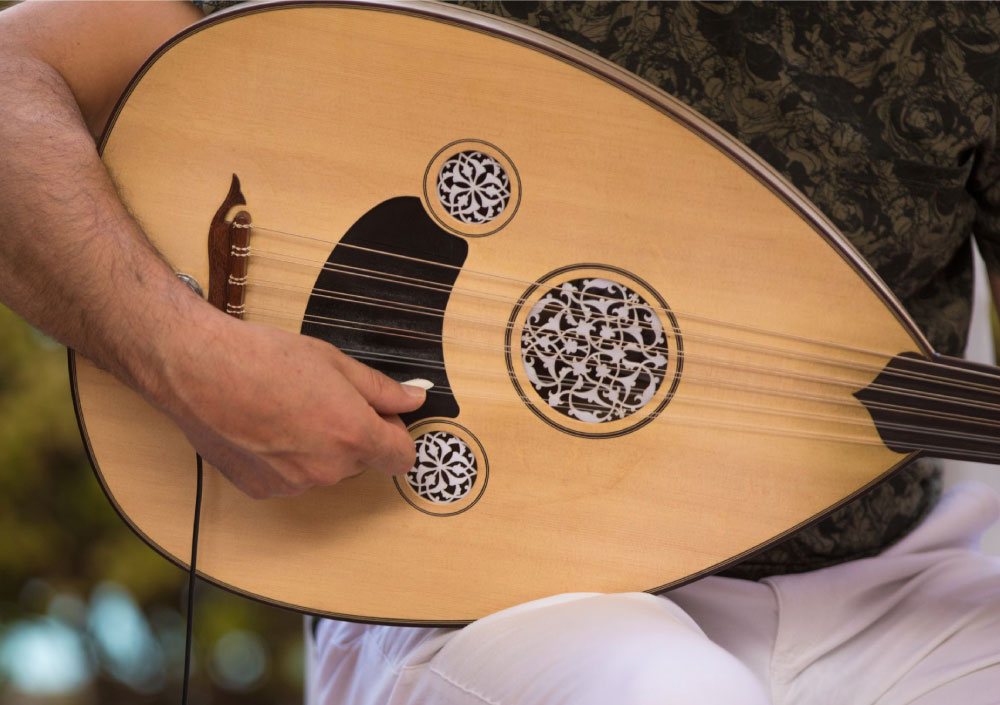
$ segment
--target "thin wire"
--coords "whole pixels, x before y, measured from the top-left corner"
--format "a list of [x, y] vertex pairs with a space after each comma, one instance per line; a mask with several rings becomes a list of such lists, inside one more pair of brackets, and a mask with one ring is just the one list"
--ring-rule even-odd
[[[382, 308], [438, 318], [445, 320], [445, 314], [420, 311], [413, 311], [406, 309], [387, 305], [395, 302], [379, 303], [370, 303], [366, 301], [355, 301], [349, 298], [342, 298], [318, 293], [318, 297], [347, 302], [358, 303], [375, 307]], [[511, 326], [495, 322], [478, 319], [471, 317], [463, 317], [452, 314], [453, 318], [455, 317], [472, 322], [495, 327], [501, 327], [507, 330], [512, 330]], [[424, 336], [433, 336], [437, 334], [389, 326], [383, 326], [373, 323], [371, 324], [363, 324], [384, 328], [390, 330]], [[343, 319], [315, 314], [306, 314], [311, 318], [313, 322], [326, 321], [344, 323], [356, 323], [347, 319]], [[590, 345], [590, 341], [588, 339], [573, 335], [566, 334], [566, 338]], [[662, 348], [655, 346], [650, 346], [645, 350], [661, 352], [668, 355], [671, 351], [667, 348]], [[428, 340], [434, 342], [442, 342], [447, 339], [452, 339], [442, 336], [437, 337], [425, 338], [417, 338], [421, 340]], [[280, 288], [260, 284], [256, 281], [247, 281], [248, 285], [262, 286], [265, 288]], [[260, 308], [255, 310], [276, 313], [282, 313], [271, 309], [266, 309]], [[613, 363], [605, 363], [621, 371], [622, 367]], [[368, 299], [371, 301], [380, 301], [371, 297], [357, 296], [362, 299]], [[486, 350], [493, 350], [496, 348], [484, 346], [476, 346]], [[580, 357], [570, 359], [578, 359], [583, 360], [587, 353], [581, 353]], [[457, 343], [455, 344], [470, 347], [470, 343]], [[504, 345], [503, 349], [509, 352], [509, 347]], [[367, 330], [362, 328], [354, 328], [357, 330]], [[603, 350], [601, 351], [606, 353], [609, 351]]]
[[[704, 428], [717, 428], [752, 433], [760, 433], [860, 445], [886, 447], [886, 443], [879, 440], [860, 438], [852, 436], [840, 436], [815, 432], [774, 427], [764, 427], [753, 425], [726, 423], [717, 421], [707, 422], [702, 418], [687, 417], [671, 414], [665, 423], [677, 423]], [[903, 448], [908, 452], [919, 451], [949, 453], [959, 451], [966, 457], [975, 457], [995, 461], [1000, 459], [1000, 451], [971, 451], [962, 446], [931, 446], [900, 442], [893, 442], [893, 453], [895, 448]], [[440, 390], [433, 388], [427, 393], [448, 394], [448, 390]], [[647, 418], [655, 418], [665, 411], [651, 413]], [[988, 442], [996, 442], [996, 438], [990, 437], [982, 437]], [[465, 396], [479, 396], [472, 393]], [[502, 399], [498, 403], [505, 403]], [[531, 404], [530, 400], [525, 402]]]
[[[488, 278], [504, 280], [527, 287], [542, 287], [549, 291], [554, 290], [555, 286], [548, 286], [539, 281], [530, 281], [507, 276], [468, 269], [462, 266], [452, 265], [431, 260], [413, 257], [339, 241], [331, 241], [253, 224], [252, 229], [313, 241], [336, 247], [342, 247], [428, 265], [451, 269]], [[734, 323], [716, 320], [701, 316], [650, 306], [653, 310], [665, 313], [671, 312], [675, 315], [694, 318], [717, 325], [728, 327], [737, 327], [741, 329], [764, 334], [791, 338], [804, 342], [834, 347], [850, 351], [881, 356], [886, 353], [867, 350], [833, 342], [807, 338]], [[308, 263], [321, 266], [315, 268], [324, 268], [328, 262], [268, 251], [260, 251], [270, 254], [293, 257]], [[604, 297], [595, 294], [592, 298], [604, 298], [616, 301], [613, 297]], [[396, 275], [414, 281], [428, 281]], [[509, 299], [505, 302], [516, 302], [520, 299]]]
[[[496, 346], [466, 342], [449, 336], [371, 323], [359, 325], [356, 321], [308, 314], [302, 319], [289, 316], [284, 312], [255, 307], [246, 309], [247, 313], [254, 313], [330, 327], [427, 342], [441, 343], [447, 342], [452, 346], [484, 350], [490, 352], [511, 352], [511, 348], [505, 345], [498, 348]], [[747, 369], [764, 374], [774, 375], [855, 389], [857, 382], [831, 377], [821, 377], [798, 373], [793, 373], [772, 368], [744, 364], [703, 356], [698, 361], [708, 361], [723, 368]], [[879, 384], [870, 384], [865, 388], [878, 391], [884, 391], [916, 399], [952, 402], [959, 405], [981, 410], [1000, 410], [1000, 405], [941, 394], [916, 392], [902, 387], [895, 387]], [[581, 360], [582, 365], [595, 367], [599, 365], [616, 366], [610, 363], [593, 363]], [[953, 388], [962, 389], [961, 385], [952, 384]], [[679, 353], [678, 357], [684, 357], [687, 353]], [[651, 370], [641, 370], [651, 374]]]
[[[267, 259], [266, 254], [287, 258], [279, 261], [297, 266], [306, 266], [303, 262], [320, 265], [319, 269], [341, 272], [363, 276], [367, 273], [373, 273], [381, 276], [371, 276], [366, 278], [389, 282], [398, 285], [414, 286], [449, 295], [469, 291], [459, 287], [452, 287], [436, 282], [403, 275], [375, 271], [348, 265], [333, 264], [291, 255], [254, 248], [253, 255]], [[367, 328], [354, 325], [342, 325], [356, 322], [324, 316], [307, 316], [308, 322], [335, 327], [352, 329], [375, 334], [388, 335], [425, 341], [444, 341], [446, 336], [436, 336], [431, 333], [369, 323]], [[767, 374], [783, 374], [788, 377], [830, 384], [857, 386], [856, 382], [833, 377], [823, 377], [787, 371], [783, 372], [758, 365], [744, 365], [706, 356], [702, 358], [720, 366], [739, 369], [748, 369]], [[718, 325], [799, 340], [812, 344], [818, 344], [858, 353], [884, 356], [885, 354], [845, 345], [774, 332], [752, 327], [715, 321], [704, 317], [678, 313], [677, 315], [688, 317]], [[960, 405], [983, 409], [998, 409], [1000, 406], [986, 402], [979, 403], [935, 393], [914, 393], [906, 389], [882, 385], [870, 385], [869, 389], [882, 389], [892, 391], [902, 396], [920, 398], [952, 401]], [[433, 311], [441, 311], [439, 318], [445, 318], [443, 310], [411, 304], [376, 299], [359, 295], [349, 295], [355, 297], [349, 301], [364, 305], [395, 304], [381, 307], [423, 315], [434, 315]], [[460, 270], [464, 268], [442, 263], [345, 243], [336, 243], [303, 236], [298, 236], [332, 245], [338, 245], [387, 256], [428, 264], [434, 266], [445, 267]], [[911, 378], [928, 378], [931, 376], [912, 370], [884, 370], [880, 367], [869, 367], [873, 371], [884, 371], [896, 377]], [[946, 385], [960, 389], [983, 389], [994, 394], [994, 389], [985, 386], [966, 382], [959, 385], [949, 378], [937, 378]], [[487, 274], [473, 270], [462, 270], [467, 273], [518, 282], [532, 286], [542, 286], [541, 282], [528, 282], [504, 276]], [[769, 346], [748, 345], [715, 338], [713, 342], [745, 349], [765, 349]], [[926, 367], [947, 369], [952, 370], [952, 366], [921, 360], [913, 360], [914, 364], [919, 364]], [[859, 364], [829, 358], [830, 364], [858, 369]], [[604, 299], [614, 303], [620, 303], [622, 299], [594, 294], [589, 294], [588, 299]], [[488, 296], [481, 292], [474, 292], [472, 296], [496, 302], [503, 302], [498, 296]], [[975, 370], [962, 370], [973, 374], [997, 380], [997, 375]], [[943, 435], [950, 435], [954, 437], [975, 438], [973, 434], [943, 431]], [[283, 231], [279, 231], [258, 226], [260, 230], [275, 232], [292, 236], [297, 235]], [[649, 326], [629, 321], [631, 327], [653, 329]], [[973, 417], [967, 417], [974, 423], [981, 425], [989, 425], [989, 422], [984, 422]], [[797, 356], [790, 351], [780, 351], [784, 356]], [[506, 303], [523, 301], [508, 298]], [[567, 339], [574, 339], [573, 335], [563, 334]], [[335, 300], [345, 300], [334, 296], [327, 296]], [[907, 410], [911, 413], [920, 414], [921, 412], [914, 410]], [[490, 325], [505, 325], [492, 322], [485, 322]], [[805, 356], [817, 358], [800, 352], [798, 356]], [[590, 340], [575, 338], [589, 344]], [[279, 313], [265, 311], [264, 315]], [[549, 285], [546, 290], [550, 291], [555, 288]], [[502, 348], [509, 353], [509, 345]], [[652, 346], [649, 350], [657, 350], [657, 346]], [[468, 343], [456, 343], [468, 347]], [[299, 262], [288, 262], [289, 258]], [[595, 363], [607, 366], [608, 363]], [[650, 370], [641, 370], [649, 374]], [[603, 320], [610, 320], [605, 315]], [[661, 329], [654, 329], [658, 334]], [[613, 367], [622, 368], [612, 363]], [[714, 336], [706, 336], [711, 340]], [[666, 351], [660, 348], [661, 353]], [[956, 416], [946, 413], [947, 416]], [[593, 387], [599, 388], [600, 384]], [[692, 337], [689, 333], [686, 337]], [[510, 327], [509, 323], [504, 326]], [[653, 309], [658, 308], [646, 306]]]
[[[318, 316], [308, 315], [302, 321], [332, 327], [429, 342], [454, 341], [453, 346], [486, 350], [490, 352], [496, 351], [495, 347], [465, 342], [444, 336], [375, 324], [363, 324], [392, 331], [405, 331], [401, 332], [385, 332], [357, 326], [355, 321]], [[927, 400], [952, 401], [960, 405], [985, 410], [999, 410], [1000, 406], [980, 403], [961, 398], [935, 394], [927, 394], [911, 391], [903, 387], [895, 387], [877, 384], [870, 384], [865, 388], [880, 391], [886, 391], [913, 398]], [[783, 371], [764, 367], [742, 365], [728, 361], [720, 361], [716, 358], [698, 357], [699, 361], [710, 360], [722, 367], [742, 369], [753, 369], [764, 374], [781, 375]], [[835, 378], [813, 377], [810, 381], [855, 389], [858, 385], [852, 381]], [[266, 309], [254, 308], [246, 312], [299, 321], [299, 319]], [[593, 367], [606, 363], [592, 363], [588, 361], [580, 361], [584, 366]], [[814, 395], [798, 395], [803, 399], [815, 399]], [[406, 333], [417, 333], [426, 337], [420, 338]], [[502, 346], [502, 351], [511, 352], [507, 346]], [[808, 375], [797, 375], [808, 380]], [[678, 357], [684, 357], [687, 353], [681, 353]], [[652, 374], [649, 370], [643, 369], [648, 374]], [[973, 420], [977, 417], [966, 417]], [[690, 374], [685, 377], [690, 380]]]
[[196, 568], [201, 506], [203, 491], [203, 461], [200, 453], [196, 455], [196, 489], [192, 536], [192, 543], [189, 568], [186, 613], [186, 628], [184, 662], [181, 705], [187, 705], [189, 688], [191, 659], [193, 640], [193, 626], [194, 596], [196, 581]]

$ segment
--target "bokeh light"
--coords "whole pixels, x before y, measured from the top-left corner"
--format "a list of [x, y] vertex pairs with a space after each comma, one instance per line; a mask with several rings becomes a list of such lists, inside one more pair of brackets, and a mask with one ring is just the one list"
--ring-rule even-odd
[[163, 653], [161, 647], [154, 637], [148, 622], [129, 592], [118, 584], [103, 582], [94, 589], [87, 621], [88, 632], [92, 635], [102, 665], [113, 677], [139, 692], [156, 692], [162, 688], [165, 678]]
[[6, 627], [0, 640], [0, 671], [5, 679], [17, 690], [26, 694], [38, 696], [61, 695], [78, 691], [88, 684], [93, 676], [93, 668], [82, 638], [75, 629], [52, 617], [38, 617], [30, 620], [20, 620]]
[[257, 687], [266, 675], [269, 663], [268, 653], [264, 643], [258, 635], [247, 630], [237, 629], [226, 633], [217, 641], [212, 653], [211, 672], [213, 678], [221, 687], [234, 691], [248, 691]]

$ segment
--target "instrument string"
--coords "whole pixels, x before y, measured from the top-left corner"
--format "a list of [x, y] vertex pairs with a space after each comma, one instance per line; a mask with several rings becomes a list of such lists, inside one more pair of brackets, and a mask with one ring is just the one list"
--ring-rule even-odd
[[[840, 415], [753, 404], [731, 402], [686, 394], [683, 403], [740, 411], [810, 419], [827, 422], [871, 428], [871, 423], [851, 415]], [[930, 433], [938, 436], [986, 442], [996, 442], [996, 436], [959, 431], [947, 428], [935, 428], [887, 422], [880, 427], [897, 430]], [[346, 349], [340, 349], [355, 359], [370, 362], [408, 362], [408, 366], [439, 370], [446, 370], [442, 364], [417, 359], [383, 353]], [[459, 393], [463, 398], [475, 398], [516, 406], [521, 403], [538, 408], [537, 404], [525, 395], [512, 388], [508, 388], [518, 399], [512, 400], [509, 394], [486, 394], [462, 389]], [[925, 415], [940, 421], [939, 415], [931, 412], [918, 412], [892, 405], [872, 404], [877, 407], [892, 410], [900, 410], [917, 415]], [[584, 403], [573, 403], [574, 408], [586, 411], [608, 411], [607, 407]], [[437, 385], [429, 392], [443, 395], [455, 393], [455, 389], [447, 385]], [[488, 374], [499, 377], [502, 373], [451, 369], [450, 372], [464, 372], [477, 375]], [[840, 399], [824, 398], [828, 403], [851, 406], [850, 402]], [[1000, 427], [996, 424], [974, 422], [978, 425]], [[712, 383], [708, 380], [696, 378], [691, 381]], [[511, 374], [502, 375], [514, 379]], [[768, 391], [762, 388], [755, 388], [759, 391]], [[591, 385], [590, 390], [600, 386]]]
[[[489, 370], [472, 369], [453, 366], [447, 368], [439, 362], [378, 351], [338, 348], [358, 360], [396, 364], [406, 364], [407, 368], [421, 368], [442, 371], [456, 375], [467, 374], [475, 376], [478, 380], [485, 376], [502, 377], [508, 382], [516, 379], [512, 373]], [[686, 374], [683, 380], [708, 386], [814, 403], [821, 403], [845, 407], [855, 410], [859, 409], [857, 403], [840, 398], [800, 393], [781, 389], [723, 381]], [[977, 417], [938, 411], [929, 411], [883, 402], [868, 402], [867, 407], [919, 416], [925, 416], [938, 421], [946, 419], [1000, 429], [1000, 423], [983, 420]], [[808, 415], [812, 413], [775, 407], [758, 407], [761, 411], [795, 416]], [[509, 395], [486, 395], [470, 393], [463, 389], [460, 393], [464, 396], [509, 401]], [[849, 423], [853, 416], [846, 414], [841, 416], [829, 415], [829, 419]], [[598, 410], [607, 408], [592, 405], [574, 404], [585, 410]], [[930, 426], [908, 426], [907, 430], [919, 430], [934, 431]], [[598, 383], [589, 386], [583, 385], [583, 390], [603, 388]], [[534, 405], [526, 396], [519, 394], [519, 398], [525, 403]], [[442, 385], [434, 388], [451, 392], [452, 388]], [[538, 376], [542, 380], [554, 381], [552, 377]], [[867, 428], [871, 425], [868, 421], [862, 422]], [[711, 399], [711, 403], [726, 403]], [[691, 397], [685, 394], [684, 401]], [[707, 403], [707, 399], [698, 397]]]
[[[675, 422], [699, 428], [733, 430], [745, 432], [808, 438], [854, 444], [885, 447], [885, 443], [875, 439], [816, 432], [771, 425], [741, 424], [720, 421], [715, 419], [709, 421], [700, 417], [685, 416], [672, 413], [664, 422], [669, 423]], [[951, 446], [917, 444], [901, 442], [893, 442], [893, 448], [904, 448], [910, 451], [921, 451], [947, 453], [957, 451], [973, 454], [984, 459], [1000, 460], [1000, 448], [996, 451], [968, 451], [963, 443]], [[996, 437], [938, 429], [934, 431], [934, 437], [959, 438], [987, 443], [996, 443]], [[885, 423], [881, 427], [902, 430], [926, 431], [926, 429], [904, 425]], [[466, 394], [465, 396], [478, 398], [497, 403], [505, 404], [517, 403], [510, 400], [496, 399], [475, 394]], [[649, 414], [647, 418], [653, 419], [667, 412], [665, 410]], [[435, 387], [427, 392], [437, 394], [449, 394], [449, 390], [438, 391]], [[870, 429], [870, 424], [857, 423]], [[527, 405], [532, 403], [521, 397]]]
[[[487, 278], [509, 281], [525, 287], [541, 287], [548, 291], [556, 289], [558, 285], [550, 286], [538, 281], [530, 281], [504, 275], [473, 270], [458, 266], [354, 244], [338, 242], [277, 229], [254, 225], [253, 230], [307, 240], [327, 245], [346, 248], [427, 265], [463, 271], [461, 272]], [[722, 327], [732, 328], [764, 335], [780, 337], [800, 342], [835, 348], [848, 352], [882, 357], [894, 354], [875, 351], [826, 340], [814, 339], [787, 333], [715, 319], [695, 314], [670, 310], [675, 316], [697, 320]], [[1000, 379], [1000, 374], [981, 370], [968, 370], [966, 371], [992, 379]], [[619, 302], [619, 299], [589, 293], [587, 298], [605, 298], [612, 302]], [[327, 261], [313, 260], [295, 257], [312, 264], [327, 265]], [[669, 312], [660, 307], [646, 305], [650, 309], [663, 313]], [[948, 367], [947, 365], [930, 361], [919, 361], [929, 365]], [[521, 300], [508, 298], [505, 303], [516, 303]], [[445, 291], [453, 291], [449, 286]], [[403, 275], [391, 275], [399, 277]]]
[[[302, 320], [288, 315], [284, 312], [258, 307], [246, 308], [247, 313], [251, 313], [335, 328], [432, 343], [447, 343], [451, 346], [467, 349], [476, 349], [491, 352], [511, 352], [510, 347], [475, 343], [443, 335], [370, 323], [359, 324], [355, 321], [307, 314]], [[679, 352], [677, 357], [694, 359], [720, 368], [747, 370], [767, 375], [779, 376], [785, 379], [792, 377], [806, 381], [858, 390], [859, 383], [851, 380], [790, 372], [768, 367], [724, 360], [707, 356], [691, 356], [686, 352]], [[989, 411], [1000, 411], [1000, 405], [941, 394], [914, 391], [906, 388], [877, 384], [868, 384], [867, 389], [889, 392], [914, 399], [950, 402], [962, 406]], [[579, 365], [594, 368], [600, 365], [621, 370], [621, 365], [585, 360], [580, 360]], [[645, 368], [625, 368], [627, 372], [652, 374], [652, 370]]]
[[[434, 282], [421, 283], [427, 280], [415, 280], [420, 283], [410, 284], [392, 279], [386, 279], [381, 272], [345, 265], [331, 265], [322, 267], [325, 271], [330, 271], [407, 286], [413, 286], [442, 293], [454, 293], [504, 304], [519, 303], [520, 300], [491, 298], [482, 294], [470, 293], [459, 287], [452, 289]], [[996, 388], [988, 385], [967, 382], [957, 383], [946, 377], [935, 376], [925, 373], [910, 371], [904, 373], [893, 369], [890, 374], [901, 376], [907, 376], [914, 379], [926, 379], [930, 381], [938, 381], [949, 386], [966, 391], [977, 389], [990, 393], [997, 393]], [[909, 362], [924, 368], [952, 370], [948, 365], [927, 360], [913, 359]], [[995, 380], [1000, 384], [1000, 374], [977, 370], [964, 369], [962, 372]], [[259, 254], [261, 251], [251, 248], [251, 255], [296, 265], [299, 263]], [[746, 327], [752, 332], [799, 339], [799, 337]], [[825, 358], [814, 356], [818, 359], [833, 364], [848, 364], [844, 361], [833, 358]], [[888, 353], [857, 349], [864, 354], [893, 357]], [[745, 344], [730, 340], [732, 348], [748, 348]], [[806, 342], [824, 345], [824, 342], [801, 338]], [[867, 366], [871, 371], [876, 372], [883, 368], [875, 366]], [[636, 327], [654, 330], [650, 327], [635, 322]], [[609, 297], [602, 297], [621, 304], [622, 300]], [[718, 324], [736, 328], [744, 328], [736, 324]], [[578, 309], [569, 308], [568, 310], [593, 315], [588, 312], [583, 312]], [[677, 314], [690, 317], [690, 314]], [[686, 332], [684, 337], [691, 337]], [[709, 321], [715, 325], [719, 322]], [[831, 342], [830, 345], [839, 346]], [[847, 348], [851, 346], [841, 346]]]
[[[500, 346], [471, 342], [450, 336], [372, 323], [360, 323], [352, 320], [311, 314], [306, 314], [301, 321], [336, 328], [433, 343], [447, 343], [455, 347], [495, 352], [512, 353], [512, 347], [505, 345]], [[581, 357], [572, 358], [578, 365], [588, 368], [596, 368], [602, 365], [620, 371], [624, 370], [629, 373], [641, 373], [654, 374], [650, 368], [630, 368], [611, 362], [592, 361]], [[296, 321], [300, 320], [281, 311], [259, 307], [246, 308], [246, 313], [254, 313]], [[808, 380], [856, 389], [859, 383], [837, 378], [815, 376]], [[739, 369], [754, 369], [754, 366], [722, 360], [705, 356], [695, 356], [691, 359], [715, 363], [719, 366], [735, 367]], [[782, 375], [783, 371], [772, 368], [761, 367], [758, 371], [765, 374]], [[693, 357], [685, 352], [677, 352], [677, 356], [682, 359]]]
[[[250, 279], [246, 284], [266, 289], [308, 293], [319, 298], [368, 306], [435, 318], [467, 321], [471, 323], [503, 329], [507, 332], [517, 327], [508, 321], [501, 322], [480, 317], [447, 312], [441, 309], [333, 290], [310, 289], [268, 280]], [[791, 359], [813, 362], [874, 374], [883, 371], [883, 367], [755, 344], [745, 344], [739, 341], [687, 331], [684, 335], [685, 340], [696, 340], [744, 351], [748, 350]], [[930, 374], [907, 370], [889, 370], [885, 373], [890, 376], [921, 381], [937, 382], [953, 387], [957, 384], [953, 380]], [[964, 391], [981, 391], [1000, 395], [998, 388], [978, 383], [964, 383], [960, 388]], [[561, 337], [591, 345], [588, 339], [569, 333], [561, 333]], [[671, 349], [653, 345], [644, 349], [672, 355]], [[809, 381], [825, 382], [829, 379], [812, 376]], [[772, 368], [775, 374], [783, 373], [780, 368]], [[695, 358], [686, 351], [679, 355]], [[613, 320], [607, 316], [601, 316], [605, 320]], [[844, 380], [848, 384], [854, 383]]]
[[[750, 433], [775, 435], [860, 445], [882, 447], [886, 446], [882, 441], [870, 438], [824, 433], [784, 427], [742, 424], [723, 422], [717, 420], [707, 421], [703, 418], [671, 414], [666, 422], [703, 428], [731, 430]], [[930, 453], [938, 452], [947, 454], [956, 450], [971, 458], [978, 458], [986, 462], [994, 461], [1000, 459], [1000, 452], [967, 450], [963, 445], [952, 446], [917, 444], [900, 442], [893, 444], [894, 448], [901, 448], [908, 452], [923, 451]], [[538, 406], [522, 395], [517, 395], [521, 401], [517, 401], [504, 397], [462, 392], [463, 397], [476, 398], [495, 403], [518, 405], [522, 402], [528, 405]], [[941, 430], [935, 434], [945, 437], [962, 437], [989, 443], [996, 441], [996, 437]], [[452, 389], [436, 387], [428, 390], [428, 394], [451, 395]], [[925, 429], [896, 424], [885, 424], [891, 428], [925, 430]], [[647, 418], [655, 418], [667, 410], [650, 413]], [[355, 359], [364, 360], [365, 356], [359, 356]]]
[[[934, 427], [933, 423], [948, 419], [984, 427], [1000, 428], [998, 424], [980, 418], [945, 412], [926, 411], [889, 403], [869, 402], [868, 407], [908, 414], [912, 416], [926, 416], [933, 422], [919, 426], [911, 424], [883, 423], [883, 427], [949, 436], [963, 437], [990, 442], [993, 437]], [[507, 380], [516, 379], [511, 373], [488, 370], [474, 370], [451, 367], [446, 369], [441, 363], [387, 353], [341, 348], [341, 351], [359, 360], [397, 364], [405, 364], [410, 368], [414, 367], [444, 371], [454, 374], [469, 374], [479, 379], [485, 376], [502, 377]], [[685, 382], [792, 399], [798, 401], [825, 403], [857, 409], [856, 403], [847, 400], [821, 395], [810, 395], [767, 387], [722, 381], [689, 374], [684, 376]], [[855, 419], [849, 416], [820, 415], [810, 411], [788, 410], [781, 407], [767, 407], [727, 402], [709, 401], [699, 397], [694, 397], [707, 403], [739, 410], [751, 410], [790, 416], [823, 418], [845, 423], [856, 423]], [[490, 395], [464, 389], [460, 391], [461, 396], [518, 404], [507, 394]], [[573, 406], [581, 410], [607, 412], [609, 407], [583, 402], [574, 402]], [[569, 390], [575, 394], [603, 389], [603, 385], [593, 384]], [[531, 400], [511, 387], [504, 390], [513, 392], [524, 403], [535, 406]], [[435, 387], [438, 394], [453, 391], [448, 386]], [[864, 421], [859, 424], [870, 428], [871, 423]], [[543, 376], [539, 376], [542, 381], [553, 379]]]
[[[539, 281], [531, 281], [508, 276], [474, 270], [463, 267], [354, 244], [328, 240], [261, 226], [254, 224], [251, 229], [317, 242], [334, 247], [340, 247], [432, 266], [461, 271], [462, 273], [512, 282], [524, 288], [535, 287], [548, 291], [556, 290], [559, 285], [547, 285]], [[851, 352], [881, 356], [887, 353], [868, 350], [830, 341], [808, 338], [714, 319], [694, 314], [665, 309], [661, 307], [652, 306], [647, 303], [647, 307], [659, 313], [672, 313], [676, 316], [695, 319], [725, 327], [733, 327], [757, 333], [794, 339], [802, 342], [835, 347]], [[325, 269], [331, 264], [326, 260], [317, 260], [270, 251], [251, 248], [251, 253], [258, 252], [274, 255], [291, 257], [304, 263], [303, 266], [312, 265], [314, 269]], [[473, 294], [484, 294], [476, 291], [445, 286], [438, 282], [423, 280], [402, 275], [390, 274], [394, 277], [426, 285], [434, 285], [441, 288], [435, 290], [449, 293], [457, 289]], [[371, 274], [384, 274], [376, 270], [369, 270], [348, 265], [333, 264], [352, 270], [356, 270]], [[617, 298], [588, 293], [588, 298], [605, 299], [613, 302], [621, 302]], [[520, 298], [499, 298], [500, 303], [515, 304], [520, 302]]]

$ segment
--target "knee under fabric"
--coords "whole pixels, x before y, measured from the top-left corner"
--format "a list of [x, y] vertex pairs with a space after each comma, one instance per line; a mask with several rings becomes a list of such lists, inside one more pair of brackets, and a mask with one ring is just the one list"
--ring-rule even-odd
[[670, 601], [642, 593], [607, 595], [587, 594], [563, 595], [521, 605], [476, 622], [455, 635], [429, 662], [412, 684], [411, 701], [442, 703], [517, 703], [521, 705], [604, 705], [615, 703], [634, 705], [677, 703], [755, 705], [770, 702], [758, 681], [740, 661], [708, 639], [692, 619]]
[[974, 550], [980, 535], [1000, 517], [1000, 496], [985, 486], [966, 485], [952, 489], [918, 529], [881, 555], [809, 573], [779, 576], [759, 582], [710, 577], [671, 592], [669, 600], [644, 594], [601, 595], [581, 594], [560, 595], [504, 610], [462, 630], [373, 626], [321, 620], [317, 632], [309, 705], [561, 705], [610, 705], [714, 703], [850, 703], [995, 705], [1000, 668], [996, 637], [1000, 630], [1000, 560]]

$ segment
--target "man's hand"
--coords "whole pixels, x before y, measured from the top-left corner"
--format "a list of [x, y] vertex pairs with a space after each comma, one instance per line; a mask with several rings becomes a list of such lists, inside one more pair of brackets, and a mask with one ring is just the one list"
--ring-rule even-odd
[[397, 414], [415, 410], [424, 402], [424, 390], [400, 384], [338, 351], [334, 346], [319, 340], [214, 313], [201, 311], [200, 321], [183, 333], [166, 361], [165, 386], [156, 393], [157, 401], [172, 416], [204, 458], [220, 469], [238, 487], [254, 498], [294, 494], [316, 485], [330, 485], [370, 467], [392, 473], [406, 472], [414, 463], [414, 445]]

